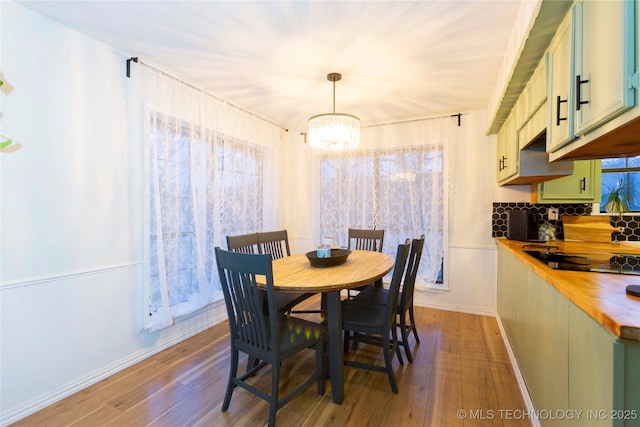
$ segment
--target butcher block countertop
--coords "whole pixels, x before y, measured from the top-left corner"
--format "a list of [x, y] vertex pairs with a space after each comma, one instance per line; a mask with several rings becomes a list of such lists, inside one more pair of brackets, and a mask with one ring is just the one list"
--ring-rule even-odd
[[[524, 246], [530, 245], [526, 250], [540, 250], [536, 248], [530, 248], [531, 243], [496, 238], [497, 244], [505, 248], [554, 288], [598, 322], [618, 337], [631, 340], [640, 341], [640, 298], [632, 296], [626, 294], [626, 287], [631, 284], [640, 285], [640, 276], [589, 272], [567, 271], [555, 270], [522, 251]], [[635, 253], [640, 254], [640, 246], [622, 242], [602, 243], [551, 241], [548, 245], [558, 247], [557, 251], [595, 255], [613, 252]]]

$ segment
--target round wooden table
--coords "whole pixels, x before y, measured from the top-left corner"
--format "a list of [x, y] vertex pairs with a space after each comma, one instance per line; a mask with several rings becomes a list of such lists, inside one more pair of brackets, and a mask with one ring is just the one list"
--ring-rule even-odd
[[353, 250], [344, 264], [338, 266], [319, 268], [311, 266], [309, 261], [304, 254], [300, 254], [273, 260], [274, 290], [285, 292], [322, 293], [326, 294], [327, 312], [329, 372], [334, 403], [342, 404], [344, 396], [342, 317], [340, 290], [354, 288], [379, 280], [394, 268], [394, 259], [387, 254], [371, 251]]

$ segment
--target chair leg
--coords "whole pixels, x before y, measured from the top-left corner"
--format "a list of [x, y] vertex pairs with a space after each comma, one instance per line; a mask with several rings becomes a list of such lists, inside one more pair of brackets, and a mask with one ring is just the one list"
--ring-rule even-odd
[[400, 316], [400, 328], [402, 337], [402, 341], [406, 356], [409, 362], [412, 363], [413, 361], [409, 345], [408, 335], [409, 329], [406, 323], [406, 313], [403, 312]]
[[[393, 393], [398, 394], [398, 389], [393, 370], [391, 353], [391, 343], [387, 334], [383, 339], [383, 352], [385, 363], [386, 370], [390, 383]], [[397, 341], [394, 341], [396, 344], [397, 346]]]
[[231, 360], [231, 364], [229, 373], [229, 377], [226, 391], [222, 407], [222, 412], [227, 411], [229, 406], [233, 391], [236, 385], [235, 386], [234, 380], [237, 376], [238, 364], [238, 351], [232, 348]]
[[273, 427], [275, 426], [276, 413], [278, 408], [278, 399], [279, 379], [279, 375], [280, 363], [275, 361], [272, 365], [272, 375], [271, 394], [269, 397], [269, 405], [270, 403], [268, 426]]
[[418, 334], [416, 328], [416, 322], [415, 322], [413, 306], [411, 305], [409, 308], [409, 312], [411, 327], [412, 330], [416, 341], [418, 343], [420, 342]]
[[395, 352], [396, 352], [400, 365], [404, 365], [404, 363], [401, 354], [398, 342], [397, 333], [397, 325], [394, 325], [391, 329], [392, 341], [391, 343]]
[[253, 356], [248, 356], [247, 365], [247, 372], [259, 365], [260, 361], [260, 359], [258, 359]]
[[351, 332], [345, 329], [344, 332], [343, 341], [343, 350], [345, 354], [347, 354], [349, 350], [350, 333]]
[[322, 396], [325, 392], [326, 361], [326, 350], [325, 346], [324, 339], [322, 339], [317, 341], [315, 350], [316, 352], [316, 373], [318, 384], [318, 394]]

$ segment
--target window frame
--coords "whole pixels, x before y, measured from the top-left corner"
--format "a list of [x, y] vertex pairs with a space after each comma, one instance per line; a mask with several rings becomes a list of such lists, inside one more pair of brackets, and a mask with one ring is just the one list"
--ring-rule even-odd
[[[602, 159], [602, 170], [601, 175], [602, 181], [600, 191], [601, 189], [601, 199], [599, 203], [594, 203], [592, 211], [597, 215], [611, 215], [611, 213], [604, 210], [604, 203], [609, 190], [604, 178], [606, 174], [624, 174], [637, 173], [640, 178], [640, 155], [636, 156], [628, 156], [613, 158]], [[639, 189], [636, 189], [635, 194], [635, 198], [638, 209], [625, 212], [625, 214], [632, 215], [640, 214], [640, 193]], [[606, 160], [619, 160], [624, 158], [625, 166], [619, 167], [606, 167]], [[635, 166], [629, 166], [630, 159], [637, 159], [639, 165]]]

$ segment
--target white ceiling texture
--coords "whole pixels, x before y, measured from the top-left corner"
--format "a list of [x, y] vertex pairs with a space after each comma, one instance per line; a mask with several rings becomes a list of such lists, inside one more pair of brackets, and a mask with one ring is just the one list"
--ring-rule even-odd
[[20, 1], [22, 5], [111, 46], [124, 53], [202, 89], [224, 100], [295, 132], [306, 132], [308, 117], [332, 111], [333, 85], [325, 77], [330, 72], [342, 73], [343, 79], [336, 83], [336, 111], [359, 116], [363, 125], [408, 120], [487, 108], [521, 2], [513, 0], [425, 1]]

